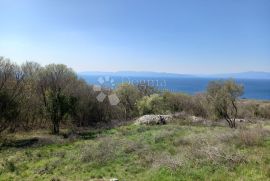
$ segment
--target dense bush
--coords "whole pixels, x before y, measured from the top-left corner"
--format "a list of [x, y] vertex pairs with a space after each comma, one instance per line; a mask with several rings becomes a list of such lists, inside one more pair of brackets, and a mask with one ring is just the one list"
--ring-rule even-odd
[[[7, 59], [0, 58], [0, 133], [7, 130], [14, 131], [21, 129], [32, 129], [51, 126], [53, 133], [58, 134], [61, 122], [66, 121], [72, 122], [78, 126], [86, 126], [93, 125], [99, 122], [105, 122], [111, 120], [116, 114], [112, 111], [119, 110], [110, 106], [107, 99], [102, 102], [98, 102], [96, 98], [98, 93], [94, 92], [92, 86], [87, 84], [85, 81], [79, 79], [73, 70], [61, 64], [51, 64], [43, 67], [36, 63], [32, 62], [27, 62], [19, 66]], [[107, 89], [102, 91], [106, 93]]]
[[158, 94], [153, 94], [149, 96], [145, 96], [139, 100], [138, 99], [137, 106], [137, 107], [139, 111], [140, 115], [151, 114], [164, 114], [169, 112], [169, 110], [165, 101], [163, 97]]
[[17, 124], [16, 119], [18, 118], [20, 111], [20, 102], [22, 98], [23, 80], [23, 73], [20, 67], [15, 64], [11, 63], [10, 60], [0, 57], [0, 133], [9, 127], [13, 132], [16, 124]]
[[101, 93], [94, 91], [93, 86], [88, 84], [83, 80], [78, 78], [75, 72], [71, 69], [61, 64], [51, 64], [44, 67], [34, 62], [26, 62], [20, 66], [7, 59], [0, 57], [0, 133], [7, 131], [15, 131], [21, 129], [27, 130], [51, 127], [53, 133], [58, 134], [61, 125], [83, 127], [88, 126], [107, 125], [112, 120], [116, 120], [123, 121], [132, 119], [138, 115], [153, 114], [160, 114], [181, 113], [211, 119], [225, 119], [229, 122], [231, 127], [235, 127], [235, 118], [270, 118], [270, 102], [246, 101], [237, 99], [243, 92], [243, 87], [238, 85], [233, 80], [225, 81], [216, 81], [209, 84], [207, 93], [201, 94], [197, 94], [193, 96], [181, 93], [161, 92], [152, 87], [145, 84], [132, 85], [128, 83], [119, 85], [115, 90], [110, 90], [103, 88], [100, 90], [107, 95], [117, 95], [120, 102], [113, 106], [107, 96], [103, 101], [98, 101], [97, 96]]
[[261, 116], [259, 117], [270, 119], [270, 104], [265, 105], [261, 106], [260, 105], [258, 112], [258, 116]]
[[238, 103], [239, 111], [239, 117], [244, 118], [254, 118], [259, 116], [259, 104], [253, 103], [254, 102], [246, 103], [240, 102]]
[[164, 102], [166, 103], [169, 109], [173, 112], [183, 112], [181, 111], [189, 112], [191, 110], [192, 106], [191, 96], [187, 95], [188, 94], [178, 93], [174, 93], [167, 92], [163, 93]]
[[242, 100], [238, 102], [239, 112], [239, 117], [249, 119], [263, 118], [268, 119], [270, 118], [270, 106], [269, 102], [258, 101], [252, 100]]
[[140, 97], [140, 92], [138, 88], [138, 87], [125, 83], [118, 86], [118, 87], [115, 91], [116, 94], [120, 100], [120, 104], [117, 106], [121, 106], [122, 111], [123, 109], [123, 114], [125, 119], [129, 119], [137, 115], [136, 105], [135, 107], [136, 102]]
[[240, 145], [251, 146], [257, 146], [262, 144], [264, 140], [264, 132], [262, 128], [263, 127], [255, 127], [257, 128], [253, 128], [247, 129], [249, 128], [243, 128], [239, 130], [238, 137], [239, 143]]
[[205, 94], [197, 94], [192, 97], [192, 109], [191, 113], [196, 116], [204, 117], [205, 118], [209, 117], [210, 112], [209, 107], [210, 106], [207, 100], [207, 95]]

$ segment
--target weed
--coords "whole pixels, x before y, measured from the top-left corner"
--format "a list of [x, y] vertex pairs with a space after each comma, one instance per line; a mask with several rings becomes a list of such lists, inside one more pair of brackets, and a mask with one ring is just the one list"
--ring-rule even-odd
[[265, 133], [262, 127], [260, 126], [258, 126], [254, 128], [243, 128], [239, 130], [238, 136], [238, 140], [240, 145], [249, 146], [258, 146], [262, 145], [264, 139]]
[[173, 171], [175, 171], [183, 166], [184, 162], [183, 159], [181, 159], [180, 155], [171, 156], [171, 155], [167, 153], [164, 153], [157, 155], [154, 160], [153, 165], [154, 168], [163, 168], [161, 167], [171, 169]]
[[8, 171], [9, 172], [15, 172], [16, 171], [16, 167], [13, 161], [5, 160], [4, 164], [3, 165], [4, 169]]
[[107, 163], [109, 161], [114, 159], [116, 155], [117, 149], [117, 145], [120, 143], [116, 143], [118, 142], [114, 140], [109, 137], [105, 137], [107, 138], [102, 138], [98, 144], [94, 145], [87, 145], [82, 148], [81, 159], [84, 162], [95, 162], [99, 165], [103, 165]]

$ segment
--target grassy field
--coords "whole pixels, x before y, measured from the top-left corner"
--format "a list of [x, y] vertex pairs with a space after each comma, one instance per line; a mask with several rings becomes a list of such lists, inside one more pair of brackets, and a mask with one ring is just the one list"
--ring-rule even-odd
[[78, 136], [69, 136], [67, 139], [62, 136], [53, 136], [43, 131], [27, 134], [22, 133], [13, 135], [16, 140], [33, 138], [34, 137], [39, 139], [33, 145], [21, 148], [15, 148], [16, 144], [11, 144], [7, 145], [0, 150], [0, 180], [83, 180], [109, 180], [114, 177], [120, 180], [152, 181], [185, 180], [270, 180], [270, 148], [269, 125], [248, 125], [244, 128], [233, 130], [223, 126], [184, 125], [179, 124], [177, 122], [165, 125], [145, 126], [130, 125], [102, 131], [85, 131]]

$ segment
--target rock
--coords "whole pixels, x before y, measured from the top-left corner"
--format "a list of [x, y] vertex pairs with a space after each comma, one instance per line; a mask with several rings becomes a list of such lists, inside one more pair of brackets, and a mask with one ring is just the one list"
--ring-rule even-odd
[[204, 123], [207, 121], [205, 119], [200, 117], [194, 116], [190, 116], [190, 121], [191, 119], [192, 123]]
[[135, 123], [136, 125], [140, 125], [144, 124], [149, 125], [164, 124], [168, 123], [167, 122], [171, 121], [172, 117], [172, 115], [145, 115], [141, 117], [136, 120]]
[[236, 122], [246, 122], [246, 120], [244, 119], [235, 119]]
[[109, 180], [111, 181], [120, 181], [116, 178], [112, 178], [112, 179]]

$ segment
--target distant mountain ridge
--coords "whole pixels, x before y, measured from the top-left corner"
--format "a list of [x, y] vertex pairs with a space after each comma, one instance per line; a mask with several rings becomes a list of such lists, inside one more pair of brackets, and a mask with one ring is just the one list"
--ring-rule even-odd
[[141, 71], [128, 71], [108, 72], [86, 71], [87, 72], [79, 72], [78, 75], [83, 77], [86, 76], [121, 76], [128, 77], [126, 76], [133, 77], [156, 77], [185, 78], [196, 78], [194, 77], [201, 78], [226, 78], [245, 79], [270, 79], [270, 72], [266, 72], [252, 71], [236, 73], [213, 74], [202, 75], [190, 74], [183, 74], [171, 73], [161, 72]]
[[205, 77], [221, 78], [228, 78], [245, 79], [270, 79], [270, 72], [265, 72], [251, 71], [247, 71], [249, 72], [233, 73], [217, 74], [209, 75]]
[[80, 72], [79, 75], [84, 76], [88, 76], [92, 75], [97, 76], [122, 76], [139, 77], [175, 77], [175, 78], [179, 77], [183, 78], [188, 77], [196, 77], [193, 75], [183, 74], [169, 73], [163, 72], [159, 72], [141, 71], [126, 71], [108, 72], [102, 72], [92, 71], [94, 72], [88, 71], [90, 72], [86, 71], [88, 72]]

